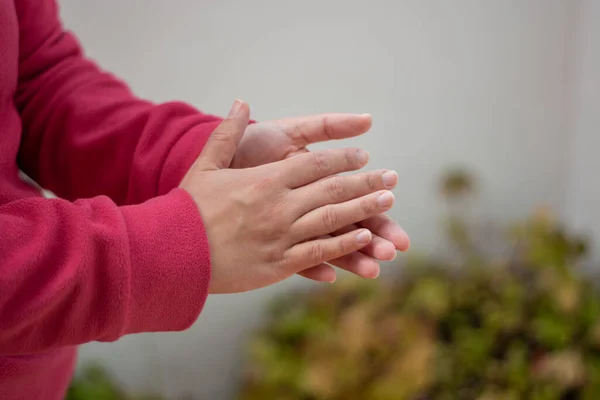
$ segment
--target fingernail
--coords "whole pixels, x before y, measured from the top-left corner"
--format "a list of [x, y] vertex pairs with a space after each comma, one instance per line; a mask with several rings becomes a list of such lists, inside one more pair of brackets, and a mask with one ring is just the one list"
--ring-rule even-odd
[[383, 208], [388, 207], [392, 205], [394, 201], [394, 197], [392, 193], [388, 191], [387, 191], [383, 193], [378, 197], [378, 202], [379, 206]]
[[333, 278], [327, 281], [331, 284], [335, 283], [335, 282], [337, 278], [335, 275], [332, 277]]
[[369, 243], [372, 237], [371, 232], [368, 230], [362, 230], [356, 235], [356, 239], [357, 243], [362, 244], [364, 244]]
[[229, 113], [228, 118], [232, 118], [238, 115], [241, 109], [243, 102], [240, 100], [236, 100], [233, 105]]
[[396, 172], [394, 171], [388, 171], [384, 173], [383, 172], [382, 179], [385, 188], [391, 189], [396, 186], [398, 176]]
[[358, 150], [356, 154], [357, 161], [362, 165], [365, 165], [368, 161], [369, 157], [368, 153], [363, 150]]

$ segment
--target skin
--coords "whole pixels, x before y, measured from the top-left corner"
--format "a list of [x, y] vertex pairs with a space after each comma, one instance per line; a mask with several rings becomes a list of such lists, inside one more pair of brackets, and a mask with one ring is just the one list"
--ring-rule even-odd
[[[232, 168], [244, 168], [253, 167], [291, 158], [308, 152], [307, 145], [332, 140], [340, 140], [362, 135], [370, 129], [372, 122], [372, 116], [365, 114], [332, 114], [290, 118], [253, 124], [248, 126], [236, 152], [231, 165]], [[389, 261], [394, 259], [398, 251], [406, 251], [410, 245], [409, 237], [401, 227], [385, 215], [380, 214], [343, 228], [331, 235], [336, 236], [360, 228], [369, 229], [373, 234], [373, 241], [361, 250], [330, 261], [326, 264], [321, 264], [301, 272], [301, 276], [318, 281], [333, 282], [336, 278], [335, 270], [331, 265], [344, 269], [365, 278], [376, 278], [380, 272], [379, 261]], [[392, 171], [381, 171], [380, 178], [373, 178], [372, 184], [391, 189], [397, 184], [397, 174]], [[387, 172], [385, 185], [382, 175]]]
[[210, 286], [211, 293], [231, 293], [251, 290], [270, 285], [296, 274], [357, 252], [372, 243], [373, 236], [369, 229], [348, 227], [381, 214], [393, 207], [394, 197], [384, 186], [380, 171], [343, 176], [337, 174], [361, 169], [368, 161], [368, 155], [360, 149], [350, 148], [300, 154], [283, 160], [255, 167], [240, 169], [229, 168], [248, 124], [249, 108], [245, 103], [236, 102], [228, 118], [215, 130], [197, 161], [183, 179], [181, 187], [191, 195], [202, 214], [210, 247], [213, 270]]

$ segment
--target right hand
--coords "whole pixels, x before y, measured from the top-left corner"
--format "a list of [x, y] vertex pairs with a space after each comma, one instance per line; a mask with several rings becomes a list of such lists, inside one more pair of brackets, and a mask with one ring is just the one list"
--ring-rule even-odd
[[302, 154], [289, 159], [248, 169], [228, 169], [240, 141], [249, 122], [249, 108], [245, 103], [237, 101], [227, 119], [214, 131], [200, 156], [184, 178], [180, 186], [189, 192], [199, 208], [207, 234], [211, 254], [212, 272], [210, 293], [227, 293], [247, 291], [270, 285], [312, 267], [317, 266], [364, 248], [372, 241], [372, 233], [366, 229], [358, 229], [333, 237], [323, 237], [350, 225], [387, 211], [393, 206], [394, 198], [390, 191], [384, 190], [380, 171], [348, 176], [332, 176], [337, 174], [360, 169], [367, 163], [368, 155], [360, 149], [341, 149]]

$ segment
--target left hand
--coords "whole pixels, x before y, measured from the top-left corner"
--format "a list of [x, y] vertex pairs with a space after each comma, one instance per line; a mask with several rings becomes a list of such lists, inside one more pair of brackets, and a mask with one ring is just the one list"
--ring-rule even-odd
[[[282, 160], [308, 151], [307, 146], [314, 143], [356, 137], [368, 131], [371, 127], [372, 119], [370, 115], [343, 114], [323, 114], [314, 116], [290, 118], [253, 124], [248, 126], [232, 161], [231, 168], [248, 168]], [[401, 227], [384, 214], [366, 219], [357, 225], [348, 226], [334, 234], [339, 235], [356, 229], [360, 227], [369, 229], [373, 235], [373, 241], [362, 250], [331, 261], [329, 263], [365, 278], [376, 278], [380, 273], [379, 261], [389, 261], [394, 259], [397, 251], [406, 251], [411, 243], [408, 236]], [[301, 272], [300, 275], [316, 281], [333, 282], [336, 277], [335, 270], [330, 265], [322, 264]]]

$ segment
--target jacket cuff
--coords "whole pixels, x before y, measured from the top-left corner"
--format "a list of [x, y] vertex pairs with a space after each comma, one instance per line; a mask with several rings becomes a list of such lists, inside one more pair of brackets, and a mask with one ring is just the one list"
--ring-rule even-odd
[[199, 210], [189, 194], [184, 189], [174, 189], [166, 195], [155, 198], [139, 205], [122, 207], [123, 216], [129, 232], [129, 239], [131, 272], [129, 276], [129, 304], [126, 312], [125, 333], [185, 330], [195, 322], [204, 306], [208, 293], [211, 276], [211, 268], [208, 242]]

